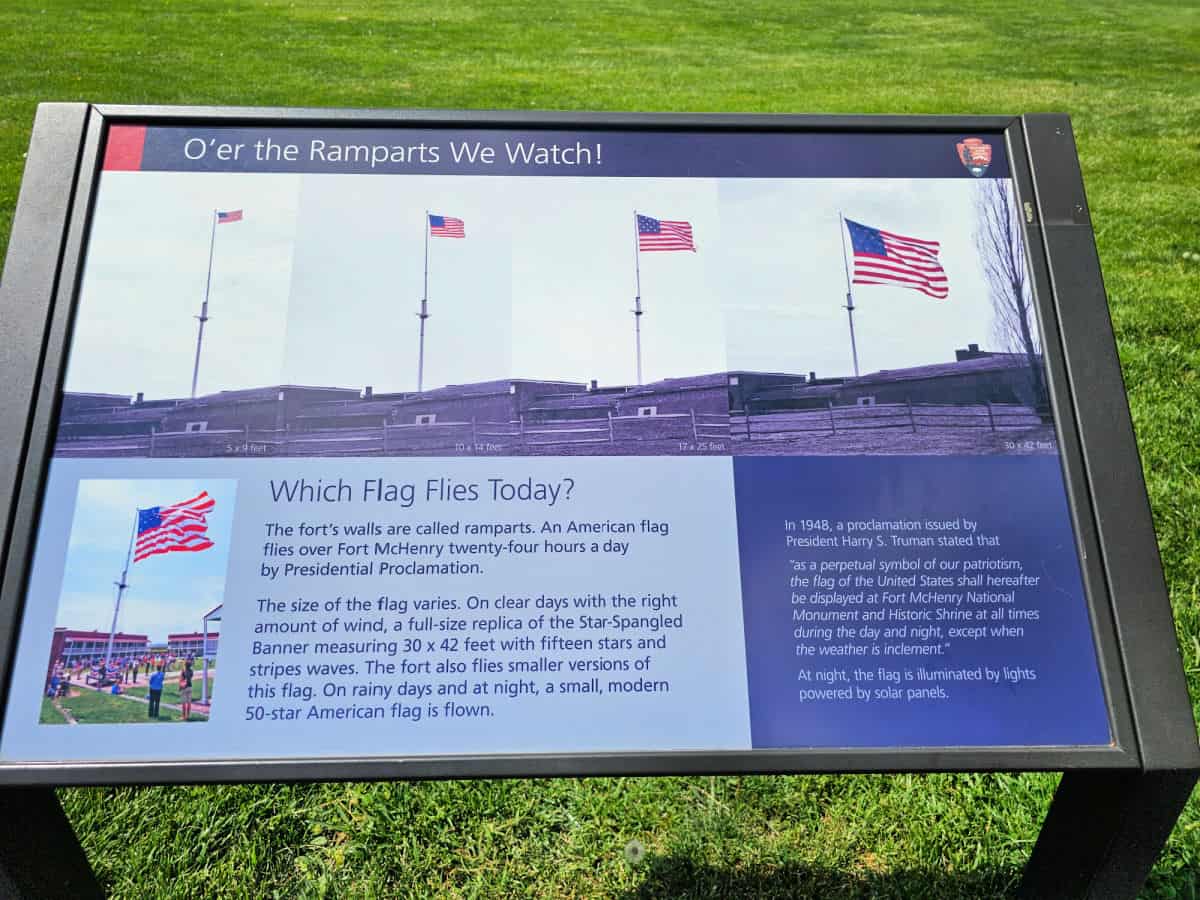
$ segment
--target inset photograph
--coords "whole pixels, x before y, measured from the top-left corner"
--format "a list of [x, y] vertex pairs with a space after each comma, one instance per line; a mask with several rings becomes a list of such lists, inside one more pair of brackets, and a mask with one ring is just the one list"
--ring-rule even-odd
[[48, 660], [39, 722], [49, 725], [179, 723], [208, 721], [212, 708], [236, 482], [228, 479], [184, 479], [138, 480], [92, 479], [80, 481]]
[[[721, 250], [715, 180], [326, 175], [291, 176], [253, 194], [238, 194], [236, 181], [225, 180], [211, 209], [207, 174], [171, 173], [151, 187], [131, 179], [106, 181], [95, 226], [111, 230], [90, 252], [54, 453], [69, 458], [660, 455], [722, 454], [728, 451], [729, 420], [721, 310], [708, 268]], [[117, 215], [149, 224], [126, 239], [115, 221]], [[146, 261], [141, 238], [159, 231], [154, 259]], [[163, 309], [158, 297], [187, 298]], [[280, 264], [256, 269], [263, 257]], [[106, 337], [121, 332], [119, 349]]]
[[722, 211], [728, 266], [721, 279], [729, 344], [730, 438], [734, 455], [935, 455], [1056, 454], [1058, 448], [1047, 391], [1037, 317], [1026, 265], [1020, 213], [1008, 180], [820, 180], [773, 182], [749, 180], [722, 182]]

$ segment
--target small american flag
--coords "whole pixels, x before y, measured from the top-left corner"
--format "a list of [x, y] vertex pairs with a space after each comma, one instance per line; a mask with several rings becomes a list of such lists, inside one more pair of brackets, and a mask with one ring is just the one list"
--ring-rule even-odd
[[217, 211], [217, 218], [218, 224], [232, 223], [243, 220], [243, 209], [227, 211]]
[[205, 491], [193, 498], [174, 505], [139, 509], [133, 562], [139, 562], [153, 555], [171, 552], [198, 552], [212, 547], [213, 543], [207, 536], [207, 515], [215, 505], [215, 501]]
[[463, 220], [451, 217], [431, 214], [428, 216], [431, 236], [437, 236], [451, 238], [465, 238], [465, 229]]
[[892, 285], [914, 289], [936, 299], [947, 299], [949, 291], [948, 280], [938, 258], [940, 243], [905, 236], [869, 227], [847, 219], [854, 257], [853, 283], [867, 285]]
[[695, 252], [692, 226], [689, 222], [661, 220], [639, 214], [637, 214], [638, 249], [642, 251], [670, 251], [689, 250]]

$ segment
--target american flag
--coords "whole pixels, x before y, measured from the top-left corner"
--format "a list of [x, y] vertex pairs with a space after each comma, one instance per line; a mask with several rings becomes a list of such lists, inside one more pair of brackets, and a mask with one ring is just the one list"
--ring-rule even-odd
[[887, 284], [914, 289], [936, 299], [946, 299], [949, 292], [948, 280], [938, 258], [940, 243], [933, 241], [923, 240], [869, 227], [847, 219], [854, 257], [853, 283], [867, 285]]
[[689, 222], [660, 220], [637, 213], [638, 248], [642, 251], [671, 251], [686, 250], [695, 251], [692, 226]]
[[205, 550], [214, 545], [207, 535], [207, 515], [215, 505], [215, 501], [205, 491], [193, 498], [173, 505], [139, 509], [133, 562], [139, 562], [153, 555], [177, 551], [194, 552]]
[[243, 220], [243, 209], [227, 211], [217, 211], [217, 218], [218, 224], [232, 223]]
[[463, 220], [446, 216], [430, 214], [428, 215], [431, 236], [437, 236], [451, 238], [465, 238], [465, 229]]

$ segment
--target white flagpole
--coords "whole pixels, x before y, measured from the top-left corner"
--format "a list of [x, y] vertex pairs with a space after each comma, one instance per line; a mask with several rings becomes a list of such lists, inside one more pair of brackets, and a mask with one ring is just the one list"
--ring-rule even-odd
[[199, 323], [195, 358], [191, 388], [191, 398], [195, 399], [197, 390], [198, 370], [200, 359], [202, 342], [205, 324], [209, 319], [208, 310], [213, 258], [215, 243], [215, 227], [217, 223], [217, 210], [213, 208], [212, 215], [210, 242], [210, 249], [204, 297], [200, 314], [197, 318]]
[[135, 507], [135, 520], [131, 534], [124, 567], [119, 580], [115, 584], [118, 588], [106, 651], [104, 664], [105, 668], [104, 675], [107, 675], [107, 669], [111, 664], [113, 647], [122, 597], [124, 590], [128, 587], [127, 576], [131, 560], [134, 541], [137, 532], [140, 515], [140, 510]]
[[640, 280], [640, 234], [638, 226], [638, 215], [635, 208], [634, 215], [635, 276], [636, 281], [635, 306], [633, 312], [635, 323], [636, 366], [637, 384], [642, 386], [643, 380], [642, 357], [640, 330], [640, 319], [643, 314], [641, 303]]
[[208, 662], [207, 657], [208, 635], [208, 620], [206, 616], [202, 621], [202, 644], [201, 648], [202, 654], [202, 675], [201, 704], [208, 704]]
[[850, 339], [855, 378], [859, 376], [859, 364], [856, 346], [853, 315], [854, 309], [850, 272], [846, 250], [846, 222], [840, 210], [839, 217], [847, 291], [846, 296], [846, 308], [848, 315]]
[[425, 209], [424, 218], [424, 273], [423, 292], [420, 310], [418, 316], [420, 321], [419, 334], [418, 381], [418, 393], [423, 392], [424, 341], [425, 337], [426, 321], [429, 317], [427, 310], [428, 285], [429, 246], [430, 216], [429, 211]]

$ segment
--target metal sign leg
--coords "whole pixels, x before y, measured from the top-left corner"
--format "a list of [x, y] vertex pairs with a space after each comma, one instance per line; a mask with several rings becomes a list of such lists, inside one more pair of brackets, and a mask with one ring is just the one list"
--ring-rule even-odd
[[1064, 774], [1026, 869], [1018, 895], [1025, 900], [1067, 900], [1071, 898], [1134, 900], [1160, 853], [1198, 778], [1194, 770], [1137, 772], [1072, 771]]
[[0, 896], [22, 900], [51, 900], [56, 897], [74, 900], [100, 900], [104, 895], [72, 828], [52, 788], [0, 788]]

